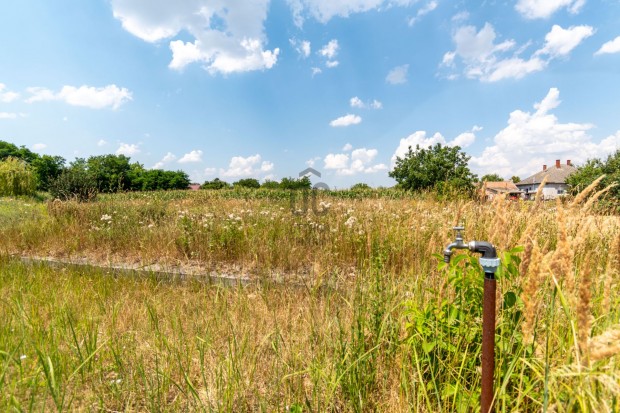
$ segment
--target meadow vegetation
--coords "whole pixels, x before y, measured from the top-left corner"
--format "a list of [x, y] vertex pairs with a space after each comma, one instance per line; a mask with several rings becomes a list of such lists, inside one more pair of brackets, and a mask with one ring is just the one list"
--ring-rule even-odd
[[[598, 199], [605, 194], [590, 188], [567, 203], [451, 200], [393, 192], [381, 194], [371, 191], [321, 193], [304, 215], [300, 198], [291, 203], [287, 190], [242, 190], [105, 194], [88, 203], [2, 198], [0, 209], [0, 410], [213, 411], [420, 411], [476, 411], [479, 396], [482, 276], [476, 257], [460, 251], [448, 265], [438, 256], [453, 237], [451, 226], [464, 223], [466, 240], [489, 240], [497, 246], [503, 261], [498, 277], [496, 353], [496, 411], [618, 411], [620, 407], [620, 316], [619, 305], [620, 222], [617, 216], [596, 210]], [[182, 268], [196, 277], [179, 278], [117, 272], [103, 268], [62, 268], [19, 261], [20, 256], [80, 259], [103, 265], [124, 263], [129, 267]], [[249, 277], [253, 283], [227, 287], [206, 281], [197, 274], [210, 272]]]

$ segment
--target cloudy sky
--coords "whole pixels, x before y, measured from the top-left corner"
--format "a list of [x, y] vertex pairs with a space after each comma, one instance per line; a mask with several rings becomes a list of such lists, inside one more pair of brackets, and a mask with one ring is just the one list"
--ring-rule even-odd
[[310, 165], [324, 174], [321, 180], [336, 188], [362, 181], [375, 186], [394, 184], [387, 175], [397, 157], [416, 144], [460, 145], [471, 157], [470, 165], [474, 172], [526, 177], [558, 159], [579, 163], [614, 152], [620, 144], [620, 12], [619, 0], [527, 0], [478, 2], [438, 0], [53, 0], [23, 0], [4, 5], [0, 18], [0, 139], [68, 159], [108, 153], [125, 154], [149, 168], [183, 169], [197, 182], [218, 177], [230, 181], [246, 177], [273, 179], [296, 175]]

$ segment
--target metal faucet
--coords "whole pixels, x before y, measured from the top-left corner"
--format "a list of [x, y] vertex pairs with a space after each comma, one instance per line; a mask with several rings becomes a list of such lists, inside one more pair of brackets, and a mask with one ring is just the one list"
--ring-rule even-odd
[[470, 246], [464, 242], [462, 235], [462, 231], [464, 230], [464, 226], [456, 226], [452, 228], [455, 232], [455, 242], [448, 245], [444, 251], [444, 262], [449, 263], [454, 249], [470, 249]]
[[496, 286], [495, 273], [500, 264], [500, 260], [497, 256], [496, 248], [490, 242], [482, 241], [472, 241], [465, 243], [462, 236], [463, 226], [458, 226], [453, 228], [455, 232], [455, 242], [448, 245], [444, 251], [444, 262], [449, 263], [454, 249], [468, 249], [473, 252], [481, 254], [479, 262], [484, 272], [483, 305], [482, 345], [481, 354], [481, 412], [486, 413], [493, 412], [494, 392], [493, 388], [495, 363], [495, 328]]

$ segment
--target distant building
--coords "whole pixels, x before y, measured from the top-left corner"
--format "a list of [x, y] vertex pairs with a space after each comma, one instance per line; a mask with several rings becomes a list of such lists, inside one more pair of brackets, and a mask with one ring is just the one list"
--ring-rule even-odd
[[501, 195], [511, 199], [518, 199], [521, 195], [521, 190], [511, 181], [502, 181], [498, 182], [484, 182], [483, 187], [485, 192], [484, 196], [488, 199], [492, 199], [499, 195]]
[[193, 190], [199, 190], [201, 186], [200, 184], [196, 183], [191, 183], [190, 185], [189, 183], [188, 189]]
[[563, 196], [567, 194], [569, 188], [565, 180], [578, 169], [572, 165], [570, 160], [566, 160], [566, 164], [561, 164], [561, 160], [556, 160], [554, 167], [547, 167], [547, 165], [543, 165], [543, 170], [517, 183], [516, 186], [522, 191], [524, 199], [533, 199], [538, 188], [541, 182], [547, 177], [547, 181], [542, 193], [544, 199], [554, 199], [559, 196]]

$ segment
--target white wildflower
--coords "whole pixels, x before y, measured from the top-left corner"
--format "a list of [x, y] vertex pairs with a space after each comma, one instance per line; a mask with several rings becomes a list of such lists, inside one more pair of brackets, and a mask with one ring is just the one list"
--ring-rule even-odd
[[351, 228], [354, 226], [357, 221], [356, 217], [350, 216], [344, 224], [348, 227]]

